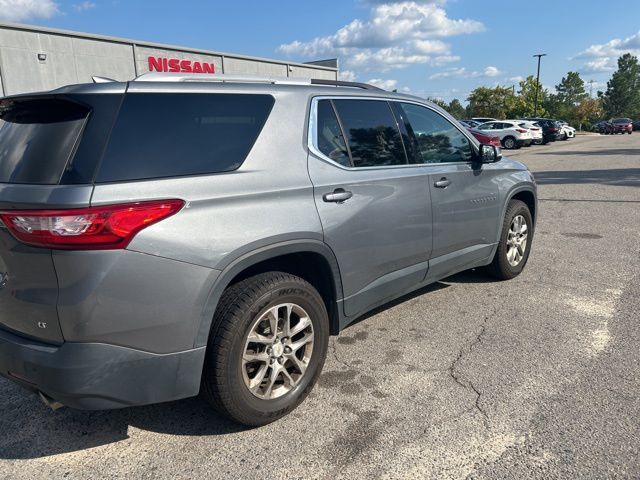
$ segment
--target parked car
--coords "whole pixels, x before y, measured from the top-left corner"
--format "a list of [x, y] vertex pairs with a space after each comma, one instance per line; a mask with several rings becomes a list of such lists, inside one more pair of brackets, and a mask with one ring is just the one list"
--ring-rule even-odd
[[468, 127], [468, 131], [482, 144], [493, 145], [497, 147], [501, 147], [501, 139], [497, 136], [487, 135], [487, 134], [475, 129], [469, 128]]
[[567, 140], [570, 138], [574, 138], [575, 136], [575, 128], [569, 126], [567, 122], [561, 121], [560, 120], [562, 138], [563, 140]]
[[632, 119], [628, 118], [613, 118], [608, 123], [607, 133], [611, 134], [626, 133], [631, 134], [633, 129]]
[[604, 134], [608, 133], [610, 127], [609, 126], [609, 122], [605, 120], [595, 123], [592, 127], [592, 131], [597, 133]]
[[540, 118], [527, 118], [524, 120], [528, 120], [536, 123], [542, 128], [543, 132], [543, 143], [545, 144], [552, 141], [560, 140], [563, 136], [561, 131], [561, 127], [560, 123], [556, 120], [552, 119]]
[[515, 123], [519, 126], [528, 130], [531, 134], [532, 140], [532, 144], [543, 144], [543, 139], [542, 128], [534, 122], [523, 120], [508, 120], [506, 121]]
[[462, 270], [483, 266], [500, 280], [514, 278], [526, 267], [534, 232], [537, 200], [535, 180], [524, 164], [502, 157], [498, 147], [480, 144], [446, 112], [423, 99], [347, 82], [227, 78], [219, 76], [149, 73], [134, 81], [71, 86], [45, 93], [0, 99], [0, 184], [0, 374], [38, 393], [47, 405], [103, 409], [164, 402], [202, 394], [219, 412], [242, 424], [254, 426], [270, 423], [292, 411], [309, 394], [324, 365], [330, 334], [335, 334], [373, 308]]
[[471, 119], [462, 119], [464, 120], [460, 120], [458, 121], [467, 127], [472, 128], [478, 127], [477, 126], [481, 123]]
[[519, 124], [515, 122], [503, 121], [492, 121], [480, 125], [477, 129], [486, 134], [493, 135], [499, 137], [504, 148], [509, 149], [515, 149], [530, 145], [533, 140], [531, 133], [528, 129], [519, 126]]
[[633, 130], [640, 130], [640, 119], [633, 121], [632, 126], [633, 124]]
[[498, 120], [494, 118], [484, 117], [474, 117], [471, 119], [479, 123], [476, 126], [476, 127], [487, 122]]

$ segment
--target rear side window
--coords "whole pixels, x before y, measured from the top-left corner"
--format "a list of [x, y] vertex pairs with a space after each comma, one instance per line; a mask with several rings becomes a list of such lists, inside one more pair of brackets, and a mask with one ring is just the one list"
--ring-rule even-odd
[[410, 159], [410, 163], [433, 163], [456, 162], [467, 162], [471, 160], [473, 152], [468, 138], [462, 133], [450, 122], [438, 113], [428, 108], [413, 104], [401, 103], [401, 107], [408, 122], [408, 128], [416, 143], [416, 154], [414, 158]]
[[407, 162], [402, 141], [395, 118], [387, 101], [335, 99], [333, 102], [347, 137], [354, 167], [384, 166], [406, 164]]
[[317, 113], [317, 147], [322, 153], [332, 160], [344, 166], [351, 166], [350, 159], [343, 135], [334, 110], [331, 100], [322, 100], [318, 102]]
[[107, 148], [96, 181], [107, 182], [208, 174], [235, 170], [242, 164], [258, 137], [269, 115], [274, 103], [274, 97], [267, 95], [233, 94], [164, 94], [145, 93], [126, 95]]
[[36, 99], [7, 99], [0, 101], [0, 182], [7, 183], [41, 184], [45, 185], [58, 183], [75, 148], [90, 110], [83, 105], [60, 98], [38, 98]]

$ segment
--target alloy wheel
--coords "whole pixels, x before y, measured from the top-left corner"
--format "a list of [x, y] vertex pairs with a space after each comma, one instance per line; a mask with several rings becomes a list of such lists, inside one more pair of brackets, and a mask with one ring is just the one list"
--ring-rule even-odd
[[284, 303], [269, 308], [255, 321], [249, 331], [245, 344], [242, 361], [242, 372], [245, 385], [254, 396], [266, 400], [278, 398], [293, 390], [301, 381], [308, 367], [313, 353], [314, 331], [312, 322], [308, 314], [301, 306], [291, 303]]
[[507, 244], [507, 253], [506, 251], [507, 260], [512, 267], [516, 267], [521, 262], [524, 257], [527, 245], [528, 227], [525, 219], [523, 215], [516, 215], [512, 220], [508, 233], [506, 242]]

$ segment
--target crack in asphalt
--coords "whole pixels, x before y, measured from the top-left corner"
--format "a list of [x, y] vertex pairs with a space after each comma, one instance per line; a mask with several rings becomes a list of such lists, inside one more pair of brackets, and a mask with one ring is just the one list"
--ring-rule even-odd
[[448, 372], [451, 378], [459, 385], [465, 389], [470, 390], [474, 393], [475, 397], [474, 404], [474, 409], [481, 414], [485, 428], [489, 430], [489, 417], [486, 411], [482, 408], [481, 403], [482, 392], [476, 387], [470, 379], [464, 378], [462, 374], [458, 371], [457, 367], [459, 363], [465, 355], [471, 353], [478, 344], [482, 344], [482, 337], [485, 333], [489, 315], [487, 315], [482, 324], [479, 331], [475, 336], [471, 343], [460, 348], [457, 356], [448, 368]]
[[347, 368], [351, 369], [354, 367], [353, 366], [344, 361], [339, 358], [337, 351], [336, 342], [336, 338], [338, 337], [331, 337], [330, 345], [333, 356], [336, 362]]

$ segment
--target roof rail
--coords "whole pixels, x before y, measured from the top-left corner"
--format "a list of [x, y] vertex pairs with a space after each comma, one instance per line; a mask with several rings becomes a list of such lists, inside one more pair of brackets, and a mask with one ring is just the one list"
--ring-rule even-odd
[[288, 78], [266, 77], [254, 76], [248, 75], [244, 76], [221, 74], [192, 74], [161, 72], [149, 72], [136, 77], [133, 81], [142, 82], [207, 82], [230, 83], [260, 83], [290, 85], [310, 85], [310, 80], [302, 78]]
[[110, 78], [99, 76], [92, 76], [92, 79], [93, 83], [107, 83], [116, 82], [116, 80]]
[[364, 83], [347, 81], [335, 80], [315, 79], [311, 79], [310, 83], [313, 85], [336, 86], [337, 87], [349, 87], [365, 89], [372, 90], [384, 90], [376, 86]]

